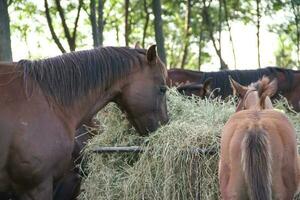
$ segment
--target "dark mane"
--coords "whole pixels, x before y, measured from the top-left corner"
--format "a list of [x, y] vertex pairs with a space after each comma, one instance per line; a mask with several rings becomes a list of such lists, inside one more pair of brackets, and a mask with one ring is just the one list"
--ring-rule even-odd
[[32, 80], [36, 81], [46, 96], [51, 97], [58, 103], [65, 105], [72, 104], [76, 98], [86, 95], [92, 89], [98, 87], [102, 91], [107, 89], [113, 83], [117, 80], [121, 79], [128, 75], [135, 63], [142, 67], [142, 61], [139, 53], [145, 54], [147, 50], [141, 49], [135, 49], [124, 47], [103, 47], [94, 49], [68, 53], [55, 57], [33, 61], [27, 60], [20, 60], [17, 65], [18, 67], [22, 69], [26, 88], [26, 92], [30, 91], [33, 86], [27, 86], [28, 80]]
[[261, 79], [264, 75], [269, 77], [272, 79], [278, 77], [278, 76], [280, 72], [284, 73], [285, 76], [288, 81], [288, 86], [286, 87], [279, 87], [278, 89], [278, 93], [286, 92], [292, 88], [293, 80], [293, 70], [288, 69], [284, 69], [276, 67], [266, 67], [268, 68], [264, 68], [255, 70], [227, 70], [215, 72], [211, 72], [203, 73], [203, 74], [201, 78], [200, 83], [202, 83], [207, 79], [211, 77], [213, 78], [211, 85], [212, 89], [220, 88], [220, 90], [219, 91], [215, 91], [216, 96], [220, 96], [223, 98], [228, 97], [226, 96], [232, 95], [232, 89], [229, 80], [228, 76], [230, 75], [232, 78], [241, 84], [246, 86]]

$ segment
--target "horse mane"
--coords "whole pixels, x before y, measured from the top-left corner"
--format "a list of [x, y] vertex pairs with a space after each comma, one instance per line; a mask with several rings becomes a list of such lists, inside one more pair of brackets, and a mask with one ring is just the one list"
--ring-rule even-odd
[[288, 85], [285, 87], [280, 86], [278, 89], [278, 93], [282, 93], [288, 91], [292, 88], [294, 76], [293, 75], [293, 70], [288, 69], [284, 69], [277, 67], [266, 67], [268, 68], [263, 68], [255, 70], [227, 70], [215, 72], [204, 72], [201, 78], [200, 83], [202, 83], [207, 79], [211, 77], [213, 80], [211, 81], [211, 85], [212, 89], [220, 88], [220, 90], [216, 91], [216, 95], [224, 98], [228, 96], [233, 94], [233, 92], [228, 77], [229, 75], [235, 80], [242, 85], [249, 85], [253, 82], [255, 82], [260, 79], [264, 76], [268, 76], [270, 79], [277, 78], [279, 74], [280, 73], [284, 73], [285, 76], [288, 81]]
[[25, 90], [27, 94], [32, 90], [33, 84], [31, 81], [31, 87], [28, 86], [30, 79], [37, 83], [47, 98], [50, 97], [59, 104], [64, 105], [71, 105], [77, 98], [88, 94], [89, 91], [98, 87], [100, 91], [104, 91], [110, 87], [116, 80], [120, 80], [128, 75], [135, 64], [142, 66], [142, 59], [139, 53], [146, 54], [146, 50], [142, 49], [134, 49], [126, 47], [101, 47], [96, 49], [73, 52], [50, 58], [31, 61], [29, 60], [20, 60], [16, 66], [23, 70], [23, 76], [25, 84]]

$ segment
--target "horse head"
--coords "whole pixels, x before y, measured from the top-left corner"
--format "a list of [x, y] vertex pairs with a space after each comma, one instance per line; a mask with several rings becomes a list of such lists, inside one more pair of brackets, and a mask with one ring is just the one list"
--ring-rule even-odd
[[276, 94], [277, 90], [277, 79], [273, 79], [271, 82], [268, 77], [264, 76], [263, 78], [256, 82], [251, 84], [250, 85], [246, 87], [241, 85], [235, 81], [230, 77], [229, 78], [232, 87], [235, 95], [238, 96], [239, 100], [238, 105], [236, 111], [237, 112], [241, 110], [256, 109], [260, 110], [265, 109], [269, 109], [273, 108], [272, 102], [271, 102], [270, 98]]
[[211, 84], [212, 78], [208, 78], [202, 83], [189, 83], [182, 85], [177, 88], [178, 92], [182, 94], [187, 96], [191, 96], [193, 95], [198, 96], [201, 98], [209, 97], [212, 91], [211, 88]]
[[126, 112], [129, 120], [139, 133], [143, 135], [154, 131], [158, 128], [160, 124], [165, 124], [168, 120], [166, 100], [166, 93], [167, 89], [166, 82], [167, 72], [165, 66], [158, 56], [156, 49], [156, 45], [152, 45], [145, 53], [137, 64], [141, 66], [134, 68], [139, 69], [130, 74], [126, 79], [126, 83], [121, 89], [120, 93], [115, 100], [122, 110]]

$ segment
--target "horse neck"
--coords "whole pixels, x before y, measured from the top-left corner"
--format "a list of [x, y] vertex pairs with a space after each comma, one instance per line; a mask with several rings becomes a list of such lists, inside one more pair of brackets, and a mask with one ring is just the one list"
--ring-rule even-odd
[[119, 94], [121, 89], [120, 89], [124, 83], [124, 81], [120, 80], [122, 81], [118, 81], [112, 85], [108, 90], [102, 91], [98, 88], [93, 89], [87, 96], [81, 98], [75, 102], [70, 106], [65, 108], [61, 108], [65, 111], [64, 112], [68, 117], [71, 121], [72, 126], [76, 128], [76, 129], [80, 127], [82, 124], [86, 124], [86, 122], [90, 121], [97, 113], [100, 110], [108, 104], [108, 103], [113, 101], [115, 97]]
[[274, 109], [273, 105], [270, 98], [268, 96], [265, 100], [264, 110], [265, 109]]

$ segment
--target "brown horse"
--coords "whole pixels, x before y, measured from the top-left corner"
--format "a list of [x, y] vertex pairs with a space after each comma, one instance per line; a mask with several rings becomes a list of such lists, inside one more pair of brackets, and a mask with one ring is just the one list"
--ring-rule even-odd
[[236, 113], [232, 115], [225, 125], [223, 129], [221, 140], [221, 152], [219, 166], [219, 179], [221, 195], [223, 199], [240, 200], [248, 199], [255, 200], [271, 200], [272, 198], [283, 200], [291, 200], [298, 191], [300, 174], [299, 161], [298, 157], [295, 131], [292, 125], [286, 116], [280, 112], [273, 110], [270, 97], [276, 93], [277, 85], [276, 78], [271, 82], [266, 77], [256, 83], [249, 86], [245, 87], [232, 80], [232, 86], [239, 98], [239, 102]]
[[69, 53], [61, 56], [35, 61], [23, 60], [17, 63], [5, 64], [0, 64], [0, 147], [1, 151], [0, 158], [0, 191], [14, 191], [21, 200], [41, 200], [53, 199], [53, 182], [58, 181], [67, 170], [70, 164], [74, 141], [75, 130], [94, 115], [110, 101], [116, 102], [126, 113], [129, 120], [141, 135], [145, 135], [157, 129], [160, 124], [165, 124], [168, 120], [165, 95], [166, 89], [166, 68], [157, 56], [155, 44], [147, 50], [121, 47], [108, 47]]
[[181, 85], [177, 87], [177, 91], [182, 94], [187, 96], [191, 96], [193, 95], [198, 96], [201, 98], [209, 98], [212, 93], [210, 84], [212, 79], [210, 78], [201, 83], [187, 83], [183, 85]]
[[[82, 149], [84, 148], [88, 140], [92, 138], [94, 135], [98, 134], [99, 124], [95, 123], [93, 119], [84, 122], [84, 123], [80, 128], [76, 130], [75, 137], [74, 148], [72, 154], [72, 159], [71, 166], [65, 174], [59, 181], [54, 184], [54, 189], [53, 200], [76, 200], [78, 195], [80, 194], [81, 179], [81, 171], [79, 167], [81, 163], [82, 159], [81, 154]], [[19, 200], [13, 192], [2, 192], [0, 195], [0, 200]]]
[[168, 72], [167, 84], [169, 87], [173, 86], [177, 86], [181, 84], [191, 83], [195, 82], [199, 82], [201, 80], [202, 74], [205, 72], [189, 70], [181, 69], [169, 69]]
[[54, 195], [53, 200], [75, 200], [80, 193], [81, 179], [82, 181], [81, 174], [81, 170], [79, 167], [81, 164], [82, 159], [81, 152], [83, 150], [87, 143], [89, 139], [90, 139], [98, 133], [99, 128], [99, 124], [94, 121], [96, 120], [91, 119], [84, 123], [80, 128], [76, 130], [74, 148], [72, 154], [72, 162], [71, 167], [61, 180], [58, 182], [54, 184]]
[[[240, 83], [244, 85], [248, 85], [253, 82], [257, 81], [265, 75], [273, 78], [277, 78], [278, 82], [278, 87], [277, 94], [273, 98], [278, 98], [278, 95], [281, 95], [287, 98], [288, 102], [292, 105], [295, 111], [300, 112], [300, 71], [279, 68], [277, 67], [269, 67], [255, 70], [227, 70], [215, 72], [203, 72], [187, 70], [177, 69], [173, 69], [168, 71], [168, 80], [167, 82], [169, 86], [175, 85], [184, 84], [188, 82], [192, 86], [197, 83], [198, 84], [203, 84], [208, 78], [212, 78], [210, 85], [214, 95], [216, 97], [220, 96], [223, 99], [233, 94], [228, 77], [229, 75]], [[188, 87], [185, 87], [186, 90], [192, 90]]]

